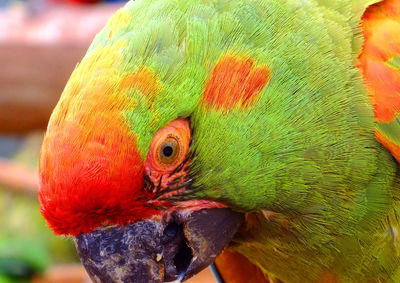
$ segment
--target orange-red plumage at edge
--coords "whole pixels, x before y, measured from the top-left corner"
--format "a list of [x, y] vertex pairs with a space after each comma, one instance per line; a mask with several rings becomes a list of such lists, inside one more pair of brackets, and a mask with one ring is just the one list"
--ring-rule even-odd
[[[400, 58], [400, 0], [385, 0], [369, 7], [364, 14], [361, 25], [363, 30], [364, 42], [363, 49], [359, 59], [359, 66], [363, 74], [365, 82], [370, 93], [370, 98], [374, 108], [375, 117], [380, 124], [393, 123], [400, 116], [400, 69], [390, 64], [392, 59]], [[393, 155], [400, 162], [400, 143], [390, 139], [390, 134], [379, 129], [376, 132], [376, 137]], [[400, 123], [394, 128], [400, 133]]]

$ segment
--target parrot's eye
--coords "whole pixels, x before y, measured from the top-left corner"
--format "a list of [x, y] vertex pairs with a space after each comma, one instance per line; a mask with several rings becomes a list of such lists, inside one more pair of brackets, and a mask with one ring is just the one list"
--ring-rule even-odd
[[170, 145], [169, 144], [165, 144], [163, 147], [162, 152], [163, 156], [167, 158], [172, 156], [174, 152], [174, 148]]
[[181, 141], [179, 137], [170, 135], [164, 142], [160, 144], [158, 151], [159, 155], [159, 160], [164, 164], [168, 164], [173, 163], [175, 159], [179, 156], [180, 151], [183, 145], [181, 145]]
[[152, 171], [167, 172], [173, 171], [185, 158], [188, 153], [191, 135], [188, 121], [185, 119], [178, 119], [171, 122], [158, 131], [154, 136], [150, 147], [146, 162], [146, 167]]

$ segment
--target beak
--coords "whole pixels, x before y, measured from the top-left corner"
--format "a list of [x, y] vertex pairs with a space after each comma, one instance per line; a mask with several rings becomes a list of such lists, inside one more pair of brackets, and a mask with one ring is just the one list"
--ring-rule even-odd
[[244, 220], [243, 214], [235, 212], [228, 208], [212, 208], [192, 212], [176, 211], [162, 219], [148, 219], [124, 226], [103, 227], [89, 233], [76, 236], [74, 240], [81, 260], [93, 282], [165, 282], [177, 280], [185, 280], [194, 275], [212, 263], [217, 255], [226, 247]]

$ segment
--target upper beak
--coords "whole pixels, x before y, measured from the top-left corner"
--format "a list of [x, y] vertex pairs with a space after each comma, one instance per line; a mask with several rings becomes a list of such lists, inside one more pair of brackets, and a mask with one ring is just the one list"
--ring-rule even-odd
[[163, 282], [187, 279], [206, 267], [213, 262], [216, 256], [226, 247], [241, 224], [244, 220], [244, 216], [227, 208], [212, 208], [197, 211], [192, 213], [175, 211], [169, 216], [158, 219], [148, 219], [124, 226], [103, 227], [86, 234], [81, 234], [75, 237], [75, 244], [82, 262], [90, 276], [93, 282]]

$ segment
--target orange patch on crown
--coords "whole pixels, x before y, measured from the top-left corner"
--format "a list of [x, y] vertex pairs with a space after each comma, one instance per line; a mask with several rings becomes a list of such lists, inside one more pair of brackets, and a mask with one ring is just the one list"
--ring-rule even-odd
[[150, 98], [154, 98], [156, 96], [161, 92], [162, 88], [160, 80], [158, 78], [157, 74], [153, 71], [145, 67], [140, 67], [138, 71], [134, 73], [126, 74], [122, 79], [120, 85], [120, 89], [126, 89], [135, 88], [142, 92], [142, 94]]
[[265, 66], [255, 66], [255, 61], [250, 58], [239, 58], [229, 55], [225, 55], [217, 63], [208, 79], [206, 87], [201, 101], [206, 105], [212, 108], [229, 110], [239, 106], [245, 108], [257, 101], [261, 92], [268, 83], [271, 76], [269, 69]]
[[375, 116], [378, 122], [385, 123], [393, 121], [400, 112], [400, 70], [391, 67], [387, 62], [396, 57], [400, 57], [400, 0], [386, 0], [370, 6], [363, 16], [361, 25], [363, 29], [364, 40], [364, 46], [359, 58], [359, 66], [362, 72], [373, 103]]

